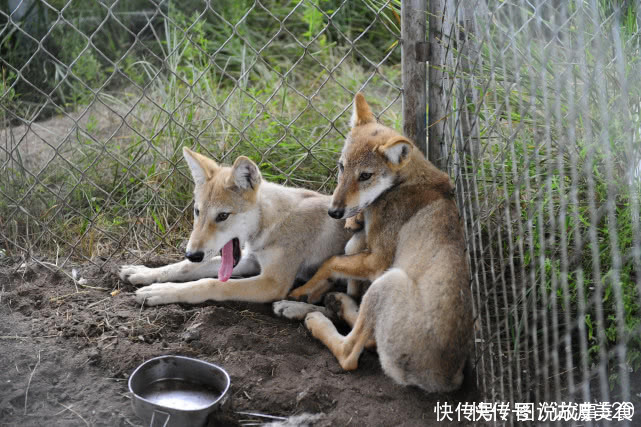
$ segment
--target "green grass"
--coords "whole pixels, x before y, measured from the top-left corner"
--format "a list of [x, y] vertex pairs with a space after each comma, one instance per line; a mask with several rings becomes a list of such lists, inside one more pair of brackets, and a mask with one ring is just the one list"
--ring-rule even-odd
[[[23, 253], [12, 241], [32, 252], [76, 260], [126, 253], [146, 254], [150, 250], [175, 252], [189, 234], [192, 181], [182, 157], [182, 146], [191, 147], [229, 165], [240, 154], [254, 159], [267, 180], [329, 192], [334, 187], [335, 165], [349, 122], [351, 97], [369, 79], [365, 92], [375, 111], [381, 112], [396, 100], [382, 117], [387, 124], [400, 128], [400, 97], [388, 81], [398, 85], [401, 79], [397, 48], [386, 63], [376, 69], [358, 53], [351, 52], [338, 31], [354, 39], [369, 23], [371, 12], [348, 5], [336, 14], [330, 27], [323, 12], [330, 14], [339, 2], [325, 0], [305, 3], [275, 2], [268, 11], [281, 19], [291, 13], [285, 24], [293, 36], [284, 31], [267, 44], [280, 28], [280, 23], [251, 1], [216, 3], [216, 12], [202, 10], [201, 2], [172, 2], [165, 19], [153, 20], [154, 30], [139, 35], [134, 47], [118, 38], [100, 41], [100, 48], [116, 58], [131, 47], [127, 55], [111, 62], [89, 48], [72, 67], [74, 76], [57, 82], [51, 97], [58, 103], [53, 120], [42, 124], [39, 134], [48, 135], [47, 127], [70, 129], [56, 123], [64, 122], [63, 111], [78, 117], [78, 126], [56, 151], [36, 138], [35, 149], [10, 150], [21, 139], [21, 128], [9, 126], [3, 132], [4, 155], [12, 151], [12, 159], [0, 169], [0, 225], [9, 241], [0, 242], [10, 257]], [[28, 88], [4, 83], [0, 121], [17, 124], [14, 116], [33, 118], [31, 105], [39, 99]], [[355, 46], [376, 63], [391, 52], [379, 46], [394, 38], [377, 24]], [[88, 45], [86, 39], [55, 35], [50, 43], [64, 46], [72, 59]], [[61, 142], [44, 136], [53, 147]], [[10, 71], [4, 81], [13, 78]]]

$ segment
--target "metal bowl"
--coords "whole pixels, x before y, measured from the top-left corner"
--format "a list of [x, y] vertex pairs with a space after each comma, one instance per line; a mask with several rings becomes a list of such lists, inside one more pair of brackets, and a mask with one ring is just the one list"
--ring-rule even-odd
[[180, 356], [161, 356], [149, 360], [140, 365], [129, 378], [129, 389], [132, 394], [132, 404], [134, 411], [139, 417], [152, 425], [171, 426], [202, 426], [206, 424], [209, 416], [229, 403], [230, 378], [226, 371], [216, 365], [196, 359]]

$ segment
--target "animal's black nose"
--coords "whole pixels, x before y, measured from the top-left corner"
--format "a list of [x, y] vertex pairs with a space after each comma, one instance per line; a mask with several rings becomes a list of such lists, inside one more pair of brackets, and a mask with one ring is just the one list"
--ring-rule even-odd
[[346, 209], [340, 208], [330, 208], [328, 211], [329, 216], [336, 219], [340, 219], [343, 217], [345, 210]]
[[200, 262], [203, 260], [204, 256], [204, 252], [200, 251], [196, 252], [188, 252], [186, 253], [186, 257], [189, 261], [194, 262]]

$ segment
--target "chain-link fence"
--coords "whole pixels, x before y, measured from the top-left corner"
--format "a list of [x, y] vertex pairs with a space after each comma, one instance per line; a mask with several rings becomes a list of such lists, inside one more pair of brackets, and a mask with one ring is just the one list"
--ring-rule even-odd
[[176, 252], [188, 234], [192, 183], [181, 155], [182, 146], [194, 148], [228, 164], [238, 155], [247, 155], [258, 163], [266, 179], [330, 192], [334, 183], [336, 160], [349, 120], [354, 92], [364, 90], [384, 121], [398, 126], [401, 105], [399, 28], [401, 18], [388, 2], [362, 1], [183, 1], [104, 0], [91, 2], [24, 0], [5, 2], [0, 12], [1, 85], [0, 96], [0, 246], [5, 257], [20, 256], [68, 270], [72, 263], [89, 261], [103, 266], [112, 256], [143, 257], [165, 250]]
[[631, 401], [639, 405], [641, 354], [640, 314], [641, 298], [641, 230], [639, 221], [641, 186], [641, 56], [639, 34], [641, 6], [638, 1], [593, 1], [521, 0], [508, 2], [464, 1], [431, 2], [440, 7], [429, 12], [440, 21], [441, 31], [430, 35], [443, 56], [444, 96], [430, 95], [430, 112], [435, 102], [447, 113], [430, 121], [430, 157], [451, 171], [457, 183], [459, 202], [466, 225], [477, 321], [476, 340], [478, 379], [487, 400], [509, 402], [576, 402], [555, 413], [563, 418], [547, 417], [545, 409], [534, 414], [534, 421], [559, 421], [616, 420], [616, 407], [596, 418], [575, 403]]

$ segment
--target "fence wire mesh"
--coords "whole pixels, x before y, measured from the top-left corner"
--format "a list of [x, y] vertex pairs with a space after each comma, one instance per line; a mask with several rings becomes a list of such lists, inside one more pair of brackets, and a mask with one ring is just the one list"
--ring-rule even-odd
[[177, 253], [190, 228], [191, 181], [180, 152], [184, 145], [228, 163], [241, 153], [257, 161], [266, 179], [328, 192], [334, 184], [336, 157], [348, 126], [351, 102], [356, 91], [365, 91], [382, 120], [398, 126], [401, 100], [400, 75], [399, 17], [387, 1], [235, 1], [103, 0], [92, 2], [24, 0], [5, 2], [0, 14], [1, 83], [0, 98], [0, 245], [6, 258], [24, 257], [65, 270], [75, 262], [91, 262], [103, 265], [115, 256], [141, 257], [167, 250]]
[[[640, 324], [641, 238], [639, 199], [641, 192], [641, 80], [639, 27], [641, 8], [639, 2], [520, 0], [508, 2], [446, 1], [441, 10], [429, 10], [445, 22], [443, 33], [434, 35], [446, 53], [446, 95], [438, 101], [447, 105], [443, 141], [447, 164], [456, 181], [461, 212], [465, 220], [477, 320], [476, 351], [479, 383], [488, 400], [510, 402], [590, 402], [639, 401], [641, 354]], [[563, 418], [543, 418], [538, 421], [586, 421], [576, 408], [567, 407]], [[599, 419], [616, 419], [614, 411]]]
[[[190, 228], [191, 181], [179, 153], [183, 146], [193, 147], [227, 164], [242, 153], [257, 161], [267, 179], [324, 191], [332, 190], [335, 162], [347, 128], [353, 94], [362, 89], [384, 123], [401, 130], [399, 1], [182, 1], [105, 0], [93, 2], [10, 0], [0, 12], [0, 258], [32, 260], [67, 272], [74, 263], [89, 262], [102, 266], [115, 257], [143, 258], [162, 251], [178, 252]], [[431, 63], [443, 90], [431, 91], [429, 111], [445, 111], [444, 117], [430, 117], [430, 144], [442, 158], [431, 159], [449, 170], [456, 182], [459, 206], [465, 222], [475, 301], [477, 381], [486, 400], [511, 402], [640, 401], [641, 228], [639, 219], [641, 187], [640, 1], [550, 0], [483, 1], [431, 0], [428, 13], [442, 23], [442, 31], [429, 33], [430, 48], [441, 48], [442, 64]]]

